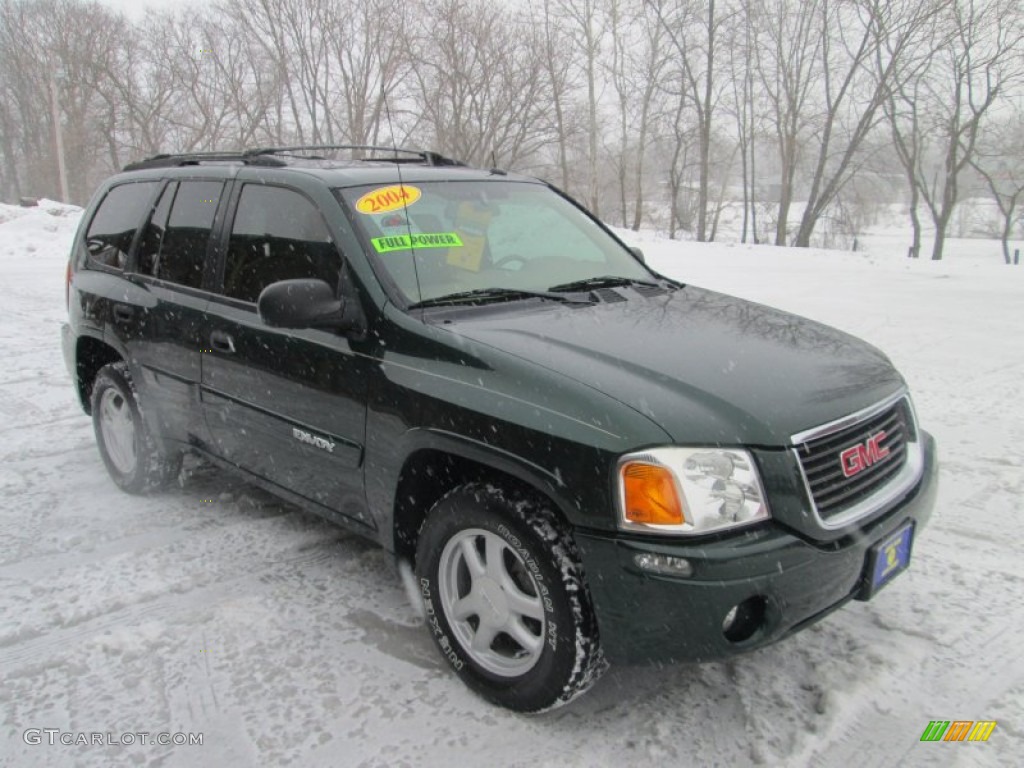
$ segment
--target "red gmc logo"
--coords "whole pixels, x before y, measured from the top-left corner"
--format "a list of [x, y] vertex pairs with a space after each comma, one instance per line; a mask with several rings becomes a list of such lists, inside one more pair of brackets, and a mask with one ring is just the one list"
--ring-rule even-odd
[[868, 438], [864, 443], [853, 446], [843, 451], [840, 455], [841, 467], [846, 478], [853, 477], [874, 464], [887, 458], [890, 454], [889, 449], [881, 445], [887, 433], [883, 430]]

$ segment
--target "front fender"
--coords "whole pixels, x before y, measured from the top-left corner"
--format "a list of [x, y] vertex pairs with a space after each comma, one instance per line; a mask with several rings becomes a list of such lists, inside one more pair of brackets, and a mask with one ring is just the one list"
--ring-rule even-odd
[[568, 520], [575, 518], [576, 504], [560, 473], [496, 445], [489, 444], [455, 433], [433, 428], [414, 428], [402, 435], [400, 455], [405, 457], [392, 478], [386, 481], [390, 491], [390, 497], [387, 502], [389, 509], [394, 507], [395, 493], [400, 475], [407, 462], [420, 452], [426, 450], [436, 451], [473, 462], [510, 476], [530, 486], [550, 499]]

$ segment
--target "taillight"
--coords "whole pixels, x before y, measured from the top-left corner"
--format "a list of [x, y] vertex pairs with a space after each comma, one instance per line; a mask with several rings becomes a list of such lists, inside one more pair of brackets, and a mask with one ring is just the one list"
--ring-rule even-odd
[[66, 269], [65, 284], [65, 290], [66, 308], [70, 311], [70, 285], [72, 274], [72, 263], [69, 258]]

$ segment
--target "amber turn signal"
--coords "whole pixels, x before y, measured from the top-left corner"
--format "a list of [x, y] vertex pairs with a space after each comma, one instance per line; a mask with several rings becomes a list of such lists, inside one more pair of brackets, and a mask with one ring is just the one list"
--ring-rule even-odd
[[622, 466], [621, 472], [624, 495], [623, 501], [625, 519], [632, 523], [651, 525], [682, 525], [685, 521], [683, 506], [678, 495], [671, 471], [665, 467], [639, 462], [631, 462]]

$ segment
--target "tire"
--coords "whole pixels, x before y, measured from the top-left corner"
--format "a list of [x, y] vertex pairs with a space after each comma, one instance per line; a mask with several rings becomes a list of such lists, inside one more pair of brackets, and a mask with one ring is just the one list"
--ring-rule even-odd
[[417, 547], [416, 576], [426, 615], [426, 624], [442, 656], [469, 687], [493, 703], [520, 712], [538, 712], [564, 705], [587, 690], [607, 667], [599, 646], [598, 628], [573, 539], [550, 510], [537, 499], [488, 484], [471, 483], [452, 490], [432, 508], [421, 531]]
[[126, 363], [116, 362], [102, 367], [94, 380], [91, 396], [91, 410], [95, 435], [100, 454], [109, 474], [117, 486], [128, 493], [139, 494], [165, 487], [176, 477], [180, 468], [181, 454], [166, 451], [161, 440], [153, 434], [143, 418], [138, 403], [138, 396]]

